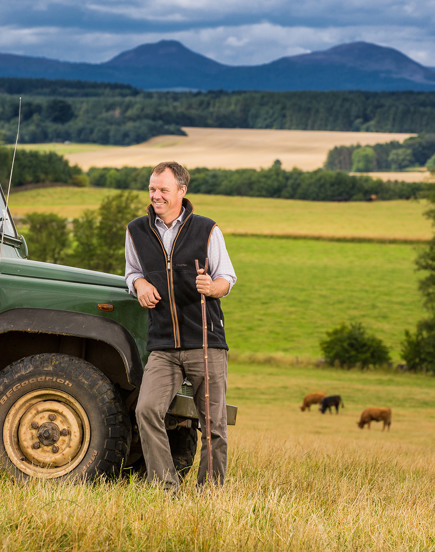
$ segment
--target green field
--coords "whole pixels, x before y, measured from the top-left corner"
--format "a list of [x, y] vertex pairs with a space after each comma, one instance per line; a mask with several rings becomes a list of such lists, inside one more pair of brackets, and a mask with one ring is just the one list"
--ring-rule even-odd
[[[417, 286], [421, 275], [416, 273], [414, 261], [422, 240], [431, 237], [430, 222], [422, 215], [427, 206], [425, 202], [405, 201], [336, 204], [281, 200], [193, 195], [191, 199], [197, 211], [218, 221], [226, 236], [227, 246], [238, 276], [238, 282], [229, 297], [223, 300], [229, 342], [233, 359], [248, 358], [259, 360], [269, 357], [286, 361], [317, 361], [321, 356], [319, 342], [327, 332], [343, 322], [361, 322], [376, 333], [391, 350], [394, 362], [400, 362], [400, 345], [406, 329], [413, 329], [423, 314], [421, 299]], [[53, 211], [63, 216], [77, 216], [86, 208], [97, 208], [104, 196], [117, 191], [66, 187], [41, 189], [11, 194], [10, 206], [14, 215], [21, 215], [34, 210]], [[294, 236], [313, 236], [317, 239], [292, 239]]]
[[361, 322], [376, 333], [392, 350], [394, 361], [399, 362], [400, 343], [405, 328], [412, 329], [423, 314], [414, 265], [416, 246], [403, 244], [360, 243], [254, 237], [227, 236], [227, 245], [238, 276], [238, 281], [230, 295], [223, 302], [231, 352], [238, 357], [246, 355], [259, 359], [269, 355], [294, 360], [315, 360], [321, 357], [319, 342], [325, 336], [325, 332], [345, 322]]
[[[274, 236], [309, 236], [319, 238], [394, 240], [422, 241], [430, 239], [432, 234], [430, 222], [422, 215], [427, 208], [427, 202], [414, 200], [404, 201], [329, 203], [259, 198], [216, 196], [196, 194], [189, 196], [197, 213], [214, 218], [225, 234], [250, 234]], [[11, 209], [16, 216], [21, 216], [30, 211], [50, 211], [69, 218], [78, 217], [85, 208], [96, 208], [107, 194], [113, 194], [118, 191], [111, 189], [62, 187], [60, 188], [44, 188], [12, 193], [10, 199]], [[139, 192], [146, 203], [148, 197], [147, 192]]]

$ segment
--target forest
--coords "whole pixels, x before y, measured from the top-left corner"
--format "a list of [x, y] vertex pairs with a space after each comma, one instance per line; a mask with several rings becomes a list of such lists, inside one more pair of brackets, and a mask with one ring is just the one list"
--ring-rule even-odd
[[146, 92], [124, 85], [59, 80], [1, 78], [0, 83], [0, 141], [9, 145], [15, 141], [20, 96], [22, 100], [20, 143], [67, 142], [132, 145], [162, 134], [184, 134], [182, 126], [230, 128], [260, 128], [306, 130], [431, 133], [435, 127], [435, 92], [227, 92], [223, 91], [203, 92]]

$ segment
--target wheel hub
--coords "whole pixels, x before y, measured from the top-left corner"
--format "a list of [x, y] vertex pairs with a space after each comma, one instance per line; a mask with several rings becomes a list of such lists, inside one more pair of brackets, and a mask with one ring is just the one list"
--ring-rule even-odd
[[41, 425], [38, 430], [37, 435], [39, 440], [41, 444], [46, 446], [53, 445], [59, 440], [60, 434], [60, 429], [54, 422], [48, 422]]
[[85, 454], [89, 445], [90, 430], [88, 418], [79, 403], [68, 394], [58, 391], [39, 390], [24, 396], [12, 407], [6, 418], [3, 431], [5, 447], [12, 462], [21, 470], [30, 475], [40, 475], [44, 477], [55, 477], [71, 471], [81, 460]]

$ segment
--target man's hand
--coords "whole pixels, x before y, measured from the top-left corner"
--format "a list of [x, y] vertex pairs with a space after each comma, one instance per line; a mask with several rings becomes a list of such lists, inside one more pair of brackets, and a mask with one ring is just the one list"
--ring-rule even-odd
[[198, 293], [202, 294], [209, 297], [218, 298], [222, 297], [227, 294], [230, 286], [229, 282], [223, 278], [218, 278], [213, 281], [209, 274], [204, 274], [204, 270], [200, 269], [199, 273], [196, 278], [196, 286]]
[[155, 308], [156, 304], [161, 300], [161, 298], [156, 288], [146, 280], [143, 278], [139, 278], [134, 281], [134, 286], [136, 290], [138, 300], [141, 306], [145, 308]]

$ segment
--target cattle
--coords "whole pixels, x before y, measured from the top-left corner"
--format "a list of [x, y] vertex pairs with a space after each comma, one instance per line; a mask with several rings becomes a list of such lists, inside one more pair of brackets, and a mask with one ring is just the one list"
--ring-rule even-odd
[[331, 407], [335, 407], [337, 415], [339, 412], [339, 408], [340, 404], [344, 409], [344, 405], [340, 395], [331, 395], [333, 396], [328, 396], [323, 398], [320, 404], [319, 410], [323, 415], [328, 409], [331, 415], [331, 412], [332, 414]]
[[317, 404], [321, 402], [322, 400], [326, 395], [325, 393], [319, 392], [315, 392], [317, 393], [312, 393], [308, 394], [304, 397], [302, 405], [300, 408], [302, 412], [306, 410], [306, 409], [310, 410], [310, 406], [313, 404]]
[[361, 414], [360, 420], [357, 423], [358, 427], [363, 429], [365, 424], [370, 430], [370, 425], [373, 420], [377, 422], [382, 421], [383, 423], [382, 432], [387, 427], [389, 432], [391, 424], [391, 408], [381, 407], [374, 408], [372, 407], [364, 410]]

